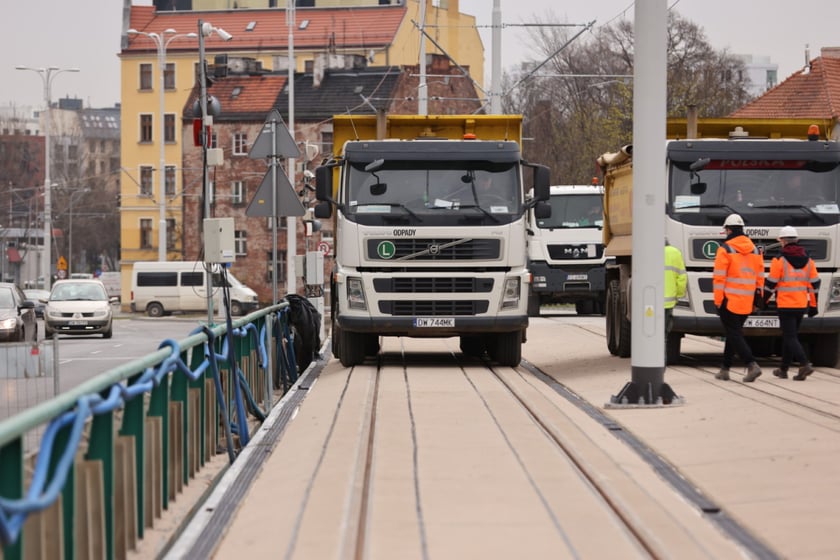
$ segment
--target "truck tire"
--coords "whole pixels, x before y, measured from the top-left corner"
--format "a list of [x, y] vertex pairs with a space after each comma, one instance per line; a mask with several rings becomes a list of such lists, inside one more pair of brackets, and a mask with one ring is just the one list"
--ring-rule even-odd
[[813, 342], [810, 349], [810, 360], [814, 366], [836, 368], [840, 357], [840, 340], [837, 333], [826, 333], [813, 335]]
[[339, 345], [341, 354], [339, 358], [343, 367], [352, 367], [360, 364], [364, 361], [365, 355], [365, 342], [364, 338], [366, 335], [362, 333], [349, 332], [343, 329], [338, 330]]
[[334, 315], [331, 318], [331, 350], [333, 355], [336, 359], [340, 359], [341, 355], [341, 337], [339, 336], [340, 328], [337, 324]]
[[521, 353], [522, 335], [520, 331], [513, 331], [515, 332], [501, 333], [497, 334], [495, 338], [495, 344], [490, 350], [491, 357], [501, 366], [517, 367], [521, 361]]
[[375, 356], [379, 353], [380, 347], [379, 336], [375, 334], [366, 334], [365, 337], [365, 342], [364, 347], [366, 356]]
[[527, 309], [527, 313], [529, 317], [539, 317], [541, 305], [539, 296], [529, 289], [528, 298]]
[[618, 332], [615, 318], [619, 312], [620, 296], [620, 284], [618, 280], [611, 280], [607, 288], [606, 308], [606, 334], [608, 351], [613, 355], [618, 355]]
[[484, 354], [486, 347], [484, 340], [481, 336], [470, 336], [464, 335], [460, 337], [460, 342], [459, 344], [461, 352], [465, 355], [471, 357], [480, 357]]
[[630, 357], [631, 353], [631, 323], [626, 314], [628, 307], [625, 294], [620, 293], [620, 298], [618, 320], [618, 356], [624, 358]]
[[681, 347], [681, 341], [683, 337], [682, 333], [672, 333], [674, 332], [668, 334], [666, 341], [666, 346], [665, 350], [666, 356], [666, 365], [673, 365], [679, 363]]

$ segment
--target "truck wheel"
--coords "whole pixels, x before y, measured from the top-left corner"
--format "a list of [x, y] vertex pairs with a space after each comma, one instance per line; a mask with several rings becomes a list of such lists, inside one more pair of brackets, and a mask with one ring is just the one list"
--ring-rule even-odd
[[339, 329], [338, 335], [341, 354], [339, 360], [344, 367], [350, 367], [361, 364], [364, 360], [365, 356], [365, 348], [364, 333], [349, 332], [343, 329]]
[[540, 317], [540, 308], [541, 306], [539, 296], [529, 289], [528, 298], [527, 309], [527, 313], [529, 317]]
[[833, 368], [837, 367], [838, 361], [840, 358], [840, 341], [837, 334], [831, 333], [826, 334], [819, 334], [813, 335], [813, 343], [810, 349], [810, 358], [813, 365], [820, 367], [828, 367]]
[[666, 340], [666, 365], [671, 365], [679, 363], [680, 355], [681, 341], [683, 336], [682, 333], [669, 333]]
[[366, 356], [375, 356], [379, 353], [380, 347], [379, 336], [374, 334], [366, 334], [365, 337], [365, 342], [364, 347]]
[[620, 292], [619, 303], [619, 312], [617, 316], [618, 328], [617, 334], [618, 350], [618, 356], [623, 358], [630, 357], [631, 353], [631, 323], [627, 316], [627, 311], [628, 307], [625, 295]]
[[463, 354], [470, 357], [480, 357], [486, 351], [486, 346], [482, 337], [480, 336], [467, 336], [465, 335], [460, 337], [460, 349]]
[[333, 355], [336, 359], [340, 359], [341, 355], [341, 351], [340, 342], [341, 344], [340, 328], [337, 324], [334, 315], [331, 318], [331, 327], [330, 331], [331, 337], [331, 351]]
[[491, 356], [498, 364], [504, 366], [515, 367], [519, 365], [521, 361], [521, 353], [522, 335], [520, 331], [496, 334], [494, 347], [490, 349]]
[[618, 327], [616, 318], [619, 313], [620, 293], [620, 284], [618, 280], [611, 280], [607, 289], [606, 308], [606, 331], [607, 345], [609, 352], [613, 355], [618, 355]]
[[161, 317], [164, 313], [164, 309], [162, 305], [158, 303], [149, 303], [146, 309], [146, 312], [149, 317]]

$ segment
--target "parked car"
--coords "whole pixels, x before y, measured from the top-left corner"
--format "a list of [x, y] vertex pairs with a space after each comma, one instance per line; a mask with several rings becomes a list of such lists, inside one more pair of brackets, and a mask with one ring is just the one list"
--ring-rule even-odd
[[108, 297], [105, 287], [101, 281], [94, 279], [69, 279], [56, 281], [52, 288], [45, 312], [45, 335], [50, 338], [55, 333], [77, 335], [100, 334], [105, 338], [112, 338], [112, 312], [111, 305], [112, 299]]
[[23, 291], [26, 299], [34, 302], [36, 317], [43, 319], [47, 300], [49, 299], [50, 293], [48, 290], [34, 289], [24, 289]]
[[27, 299], [19, 287], [12, 283], [0, 283], [0, 341], [11, 341], [24, 342], [28, 340], [37, 341], [37, 322], [35, 312], [35, 304]]

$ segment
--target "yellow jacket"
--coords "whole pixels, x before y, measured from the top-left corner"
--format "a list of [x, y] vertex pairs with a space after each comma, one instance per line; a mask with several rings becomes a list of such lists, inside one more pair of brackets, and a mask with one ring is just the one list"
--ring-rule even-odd
[[671, 309], [675, 306], [679, 298], [685, 296], [687, 285], [687, 276], [684, 261], [680, 252], [677, 248], [666, 244], [664, 256], [665, 278], [664, 287], [665, 309]]

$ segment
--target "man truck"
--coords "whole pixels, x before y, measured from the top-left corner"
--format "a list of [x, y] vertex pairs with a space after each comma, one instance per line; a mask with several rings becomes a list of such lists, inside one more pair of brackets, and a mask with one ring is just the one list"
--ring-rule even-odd
[[603, 242], [603, 187], [595, 183], [591, 185], [567, 185], [550, 187], [551, 216], [547, 218], [537, 218], [533, 210], [529, 212], [528, 235], [528, 250], [529, 268], [532, 274], [528, 304], [528, 314], [532, 317], [540, 316], [541, 306], [556, 303], [573, 303], [578, 314], [603, 314], [605, 310], [606, 285], [605, 280], [606, 260]]
[[[840, 206], [840, 143], [822, 139], [804, 124], [799, 137], [782, 139], [772, 120], [733, 128], [728, 138], [696, 138], [666, 141], [666, 177], [665, 235], [669, 242], [682, 251], [688, 275], [687, 293], [674, 308], [673, 327], [666, 341], [666, 362], [675, 363], [679, 358], [683, 335], [723, 336], [724, 332], [714, 304], [712, 272], [715, 255], [724, 238], [721, 227], [728, 214], [739, 213], [745, 222], [745, 232], [764, 254], [765, 264], [780, 254], [779, 233], [784, 226], [795, 226], [801, 242], [816, 263], [821, 281], [818, 316], [804, 319], [799, 332], [808, 344], [810, 360], [816, 365], [836, 367], [840, 350]], [[631, 349], [632, 225], [632, 145], [601, 156], [598, 161], [604, 172], [605, 198], [605, 220], [604, 237], [607, 256], [616, 258], [607, 268], [607, 297], [606, 326], [608, 351], [617, 356], [628, 357]], [[755, 355], [768, 356], [780, 352], [780, 330], [774, 302], [767, 309], [753, 311], [743, 327]]]
[[[362, 116], [343, 115], [334, 117], [334, 157], [316, 170], [316, 218], [333, 218], [335, 240], [333, 269], [330, 280], [332, 353], [347, 367], [361, 363], [366, 357], [378, 353], [380, 336], [435, 337], [459, 337], [459, 347], [466, 356], [481, 356], [485, 352], [500, 365], [517, 366], [528, 324], [527, 303], [529, 276], [526, 253], [526, 213], [533, 207], [542, 218], [548, 214], [549, 176], [547, 167], [526, 162], [520, 157], [521, 115]], [[524, 193], [531, 187], [535, 195], [527, 200]], [[489, 181], [489, 191], [478, 186]]]

